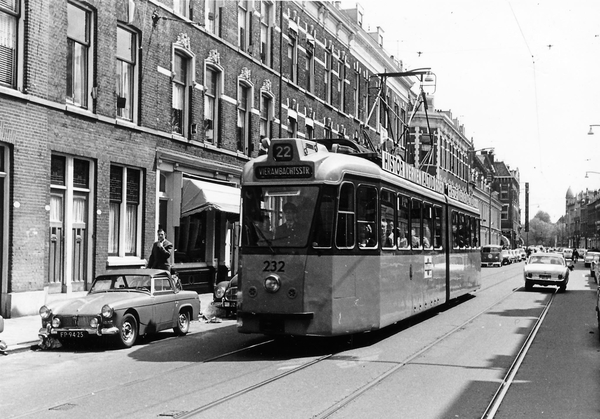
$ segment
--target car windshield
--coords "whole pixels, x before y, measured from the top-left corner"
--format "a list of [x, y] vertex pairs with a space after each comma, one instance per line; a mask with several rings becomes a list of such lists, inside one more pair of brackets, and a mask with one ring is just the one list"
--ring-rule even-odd
[[150, 291], [151, 287], [151, 276], [147, 275], [111, 275], [107, 276], [98, 277], [95, 281], [90, 291], [92, 293], [112, 291], [122, 291], [135, 290]]
[[544, 264], [559, 265], [564, 265], [563, 261], [564, 260], [559, 257], [553, 256], [532, 256], [530, 260], [530, 263]]
[[500, 253], [500, 249], [496, 247], [487, 247], [487, 246], [482, 248], [482, 252], [487, 253]]

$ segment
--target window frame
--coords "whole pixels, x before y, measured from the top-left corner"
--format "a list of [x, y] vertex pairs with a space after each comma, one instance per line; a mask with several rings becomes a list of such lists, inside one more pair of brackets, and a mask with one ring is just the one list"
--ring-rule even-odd
[[[7, 48], [11, 53], [6, 55], [10, 55], [10, 59], [4, 60], [6, 70], [10, 75], [10, 80], [0, 81], [0, 86], [5, 86], [14, 89], [22, 87], [22, 72], [18, 70], [22, 69], [22, 60], [24, 44], [23, 39], [23, 21], [21, 12], [22, 8], [22, 0], [15, 0], [14, 8], [12, 10], [0, 5], [0, 16], [6, 16], [5, 22], [13, 22], [15, 26], [9, 30], [9, 26], [4, 25], [6, 33], [5, 36], [7, 38], [12, 37], [11, 42], [13, 42], [13, 49]], [[8, 33], [13, 30], [12, 34]]]
[[[203, 92], [204, 96], [203, 107], [203, 119], [204, 139], [206, 143], [217, 145], [220, 143], [220, 139], [218, 127], [220, 126], [220, 102], [223, 89], [223, 69], [213, 64], [205, 63], [204, 76], [204, 85]], [[214, 79], [209, 84], [208, 79], [209, 75], [214, 75]], [[212, 85], [214, 91], [209, 90]], [[213, 118], [208, 118], [209, 115]]]
[[[117, 87], [116, 92], [117, 97], [116, 108], [116, 117], [127, 121], [134, 122], [137, 120], [137, 112], [138, 84], [139, 39], [139, 33], [124, 25], [118, 23], [117, 28], [117, 47], [115, 57], [117, 63], [116, 78]], [[131, 59], [129, 60], [122, 58], [118, 55], [118, 34], [120, 30], [130, 35], [131, 39]], [[127, 96], [120, 96], [119, 92], [123, 90], [122, 73], [121, 69], [123, 65], [131, 66], [129, 77], [129, 83]], [[119, 98], [125, 99], [124, 107], [119, 107]], [[129, 109], [126, 116], [120, 109]], [[120, 64], [121, 62], [125, 64]]]
[[[251, 154], [250, 122], [250, 118], [253, 105], [253, 85], [244, 79], [238, 79], [237, 100], [237, 129], [236, 133], [237, 146], [237, 150], [248, 156]], [[240, 126], [240, 121], [243, 124]], [[243, 131], [240, 133], [240, 128]]]
[[[95, 63], [94, 62], [94, 42], [93, 35], [95, 31], [94, 24], [94, 12], [91, 8], [86, 7], [81, 4], [69, 1], [67, 4], [67, 17], [69, 8], [76, 8], [85, 14], [84, 42], [79, 42], [80, 40], [73, 38], [72, 31], [70, 35], [68, 21], [67, 24], [67, 54], [66, 89], [65, 96], [67, 104], [85, 109], [89, 108], [92, 90], [90, 86], [94, 84], [93, 76]], [[77, 45], [79, 45], [83, 52], [82, 57], [84, 60], [80, 68], [76, 65]], [[81, 83], [81, 87], [77, 88], [77, 82]], [[77, 90], [82, 91], [76, 96]]]
[[[121, 172], [121, 201], [119, 202], [118, 235], [116, 240], [117, 248], [116, 252], [111, 249], [110, 238], [115, 236], [111, 229], [115, 229], [111, 220], [111, 209], [109, 209], [109, 216], [108, 227], [109, 231], [107, 239], [108, 241], [107, 253], [109, 258], [118, 259], [132, 257], [136, 257], [141, 259], [142, 251], [143, 211], [144, 205], [145, 185], [144, 181], [145, 175], [144, 170], [140, 168], [114, 163], [110, 163], [110, 171], [119, 169]], [[137, 207], [135, 212], [136, 216], [135, 225], [135, 252], [126, 252], [126, 235], [129, 225], [127, 225], [127, 209], [128, 203], [127, 199], [128, 193], [128, 181], [129, 171], [134, 171], [138, 172], [138, 176], [139, 186]], [[109, 192], [109, 207], [114, 202], [110, 195], [113, 190], [111, 185]]]

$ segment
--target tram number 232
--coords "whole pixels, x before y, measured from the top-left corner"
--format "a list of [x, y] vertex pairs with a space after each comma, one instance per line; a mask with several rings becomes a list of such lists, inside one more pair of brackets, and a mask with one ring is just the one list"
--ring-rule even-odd
[[263, 266], [263, 272], [285, 272], [285, 262], [281, 261], [266, 261], [267, 260], [263, 261], [264, 268]]

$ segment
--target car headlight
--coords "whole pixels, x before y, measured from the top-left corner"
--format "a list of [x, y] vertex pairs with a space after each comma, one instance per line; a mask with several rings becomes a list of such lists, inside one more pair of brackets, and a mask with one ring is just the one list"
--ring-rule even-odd
[[48, 307], [44, 305], [39, 310], [39, 314], [43, 320], [47, 320], [52, 314], [52, 312]]
[[95, 328], [97, 328], [99, 323], [97, 318], [95, 317], [93, 317], [90, 321], [89, 323], [90, 327]]
[[274, 293], [275, 293], [279, 290], [281, 286], [281, 283], [280, 278], [274, 275], [269, 275], [264, 281], [264, 286], [267, 292]]
[[530, 272], [526, 274], [527, 279], [528, 278], [532, 278], [533, 274], [532, 276], [532, 272], [531, 274]]
[[53, 328], [59, 328], [61, 324], [60, 318], [56, 317], [54, 317], [51, 323]]
[[563, 274], [559, 274], [558, 277], [559, 280], [562, 280], [564, 278]]
[[103, 318], [108, 319], [112, 317], [114, 313], [114, 310], [108, 305], [104, 305], [101, 310], [101, 314]]
[[225, 293], [225, 288], [220, 286], [215, 289], [214, 294], [215, 299], [222, 299]]

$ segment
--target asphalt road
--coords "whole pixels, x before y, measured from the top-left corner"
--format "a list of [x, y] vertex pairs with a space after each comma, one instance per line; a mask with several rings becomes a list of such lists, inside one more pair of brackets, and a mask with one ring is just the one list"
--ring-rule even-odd
[[128, 349], [119, 350], [98, 342], [52, 350], [23, 352], [0, 358], [0, 418], [154, 418], [158, 417], [245, 418], [410, 418], [420, 419], [479, 418], [483, 416], [542, 314], [551, 303], [539, 328], [495, 413], [495, 418], [599, 418], [598, 401], [599, 342], [594, 310], [595, 283], [589, 279], [581, 263], [573, 272], [567, 292], [554, 295], [551, 288], [535, 288], [531, 293], [522, 290], [522, 263], [500, 268], [483, 268], [482, 289], [474, 296], [441, 311], [352, 339], [299, 339], [272, 341], [262, 336], [237, 334], [234, 319], [214, 324], [195, 324], [190, 335], [178, 339], [170, 332], [163, 332]]

